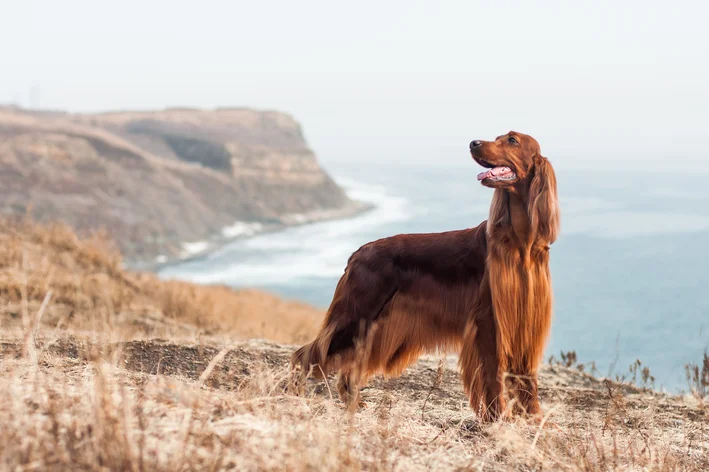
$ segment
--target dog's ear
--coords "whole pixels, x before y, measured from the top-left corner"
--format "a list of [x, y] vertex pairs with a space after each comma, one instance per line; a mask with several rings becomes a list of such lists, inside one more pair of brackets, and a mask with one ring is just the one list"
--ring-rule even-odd
[[538, 154], [534, 157], [533, 177], [530, 184], [528, 200], [528, 211], [531, 221], [532, 230], [536, 237], [551, 244], [556, 240], [560, 227], [560, 211], [558, 202], [556, 177], [553, 169], [548, 159]]

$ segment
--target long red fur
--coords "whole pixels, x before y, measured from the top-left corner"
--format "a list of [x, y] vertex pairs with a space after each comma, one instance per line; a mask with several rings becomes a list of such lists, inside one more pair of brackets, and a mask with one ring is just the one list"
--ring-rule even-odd
[[434, 234], [404, 234], [378, 240], [364, 245], [351, 256], [336, 289], [321, 330], [314, 341], [297, 350], [292, 357], [292, 365], [320, 376], [339, 370], [338, 390], [342, 399], [351, 406], [359, 404], [359, 388], [374, 374], [398, 375], [422, 354], [438, 350], [458, 353], [462, 379], [471, 404], [483, 420], [494, 420], [506, 412], [535, 415], [540, 412], [537, 394], [537, 372], [551, 325], [552, 309], [552, 291], [549, 267], [549, 246], [555, 241], [559, 228], [559, 212], [555, 174], [549, 161], [541, 156], [538, 142], [529, 136], [511, 132], [492, 141], [471, 143], [471, 156], [484, 167], [508, 166], [516, 173], [512, 182], [483, 180], [483, 184], [494, 189], [489, 218], [475, 228]]

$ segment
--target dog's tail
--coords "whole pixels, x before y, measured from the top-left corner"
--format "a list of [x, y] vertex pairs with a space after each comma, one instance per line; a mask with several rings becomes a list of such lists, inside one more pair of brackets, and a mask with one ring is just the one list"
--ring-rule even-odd
[[330, 341], [323, 339], [323, 332], [315, 340], [310, 343], [303, 346], [294, 352], [291, 357], [291, 368], [294, 369], [300, 368], [302, 373], [306, 375], [312, 370], [312, 375], [317, 378], [321, 378], [328, 373], [327, 347]]
[[320, 332], [312, 342], [303, 346], [293, 353], [291, 357], [291, 370], [300, 369], [301, 376], [306, 376], [312, 371], [312, 375], [318, 378], [322, 378], [337, 369], [335, 360], [332, 357], [331, 343], [335, 334], [338, 330], [339, 320], [342, 316], [335, 316], [340, 313], [345, 313], [341, 310], [335, 311], [345, 286], [348, 275], [347, 268], [344, 275], [339, 280], [333, 296], [333, 300], [327, 312]]

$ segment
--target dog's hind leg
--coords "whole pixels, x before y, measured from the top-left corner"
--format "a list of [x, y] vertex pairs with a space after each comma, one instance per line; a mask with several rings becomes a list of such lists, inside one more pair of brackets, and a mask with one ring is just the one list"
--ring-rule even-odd
[[341, 401], [345, 404], [348, 411], [354, 411], [359, 408], [366, 407], [366, 404], [361, 400], [360, 389], [360, 377], [352, 371], [340, 372], [337, 383], [337, 390]]

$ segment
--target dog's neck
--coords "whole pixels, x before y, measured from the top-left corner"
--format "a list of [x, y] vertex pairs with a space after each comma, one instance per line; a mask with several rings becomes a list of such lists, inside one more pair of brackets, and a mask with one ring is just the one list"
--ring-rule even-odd
[[528, 206], [523, 199], [520, 198], [517, 193], [510, 192], [508, 198], [509, 223], [512, 231], [520, 243], [527, 245], [531, 244], [533, 235], [532, 234], [531, 220], [528, 211]]
[[533, 244], [534, 235], [532, 233], [531, 220], [526, 199], [528, 192], [527, 186], [520, 186], [513, 189], [495, 189], [490, 214], [489, 222], [495, 229], [505, 231], [508, 237], [512, 239], [517, 246], [529, 246]]

